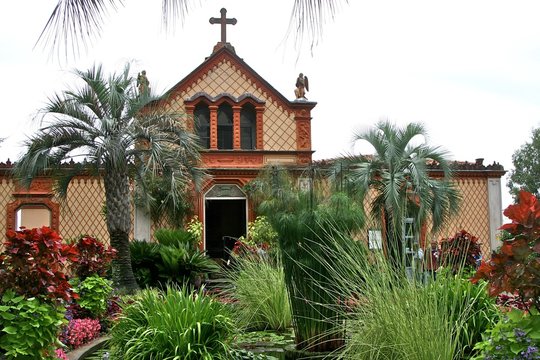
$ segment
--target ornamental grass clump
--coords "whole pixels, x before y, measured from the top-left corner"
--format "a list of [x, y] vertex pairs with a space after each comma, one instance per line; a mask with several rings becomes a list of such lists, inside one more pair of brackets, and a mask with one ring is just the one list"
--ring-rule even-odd
[[[285, 282], [290, 300], [296, 344], [297, 349], [312, 352], [331, 352], [340, 349], [344, 344], [343, 316], [334, 305], [335, 299], [332, 294], [336, 292], [335, 283], [332, 279], [334, 270], [333, 265], [337, 259], [329, 252], [322, 251], [322, 244], [332, 243], [338, 233], [347, 236], [361, 227], [364, 219], [362, 207], [343, 193], [327, 194], [319, 190], [314, 183], [309, 191], [296, 190], [292, 180], [284, 169], [272, 167], [259, 179], [256, 192], [264, 198], [259, 207], [260, 212], [265, 215], [277, 234], [285, 278]], [[316, 177], [313, 173], [312, 181], [316, 182]]]
[[203, 291], [191, 292], [186, 288], [167, 287], [164, 291], [145, 289], [135, 296], [124, 307], [118, 322], [113, 327], [111, 333], [111, 358], [136, 360], [151, 359], [155, 360], [176, 359], [192, 360], [227, 359], [230, 348], [229, 341], [233, 331], [233, 325], [225, 306], [212, 298], [204, 295]]
[[[377, 359], [450, 360], [461, 358], [465, 347], [471, 343], [463, 344], [473, 331], [480, 332], [485, 331], [485, 327], [479, 330], [471, 326], [483, 317], [488, 308], [493, 310], [493, 302], [484, 302], [479, 288], [463, 286], [462, 281], [439, 278], [436, 283], [426, 286], [405, 278], [382, 252], [368, 250], [364, 242], [352, 240], [346, 237], [335, 237], [333, 242], [328, 245], [321, 244], [317, 254], [325, 253], [336, 261], [327, 263], [319, 256], [319, 261], [332, 270], [334, 275], [328, 280], [334, 282], [334, 303], [339, 305], [342, 314], [347, 320], [343, 327], [348, 339], [340, 357], [344, 359], [377, 360]], [[324, 283], [319, 286], [320, 291], [330, 288]]]
[[280, 262], [267, 256], [263, 256], [248, 253], [243, 256], [236, 257], [233, 268], [225, 272], [224, 295], [233, 300], [234, 305], [232, 309], [236, 323], [242, 328], [250, 330], [268, 330], [283, 331], [291, 327], [292, 321], [291, 309], [285, 283], [285, 276]]

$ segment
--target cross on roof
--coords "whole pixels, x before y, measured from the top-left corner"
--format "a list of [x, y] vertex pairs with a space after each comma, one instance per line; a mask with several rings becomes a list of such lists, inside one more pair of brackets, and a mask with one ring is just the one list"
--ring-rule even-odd
[[222, 43], [226, 43], [226, 25], [229, 24], [234, 25], [238, 22], [236, 18], [226, 18], [227, 9], [223, 8], [220, 10], [221, 16], [222, 17], [218, 18], [211, 17], [208, 21], [212, 24], [218, 24], [218, 22], [221, 26], [221, 41]]

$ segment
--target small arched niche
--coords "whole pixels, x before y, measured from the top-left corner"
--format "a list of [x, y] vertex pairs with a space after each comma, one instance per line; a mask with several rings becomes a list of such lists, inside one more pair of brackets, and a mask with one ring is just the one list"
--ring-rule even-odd
[[42, 204], [23, 204], [16, 209], [15, 216], [15, 229], [18, 230], [22, 227], [29, 229], [34, 228], [39, 228], [43, 226], [52, 227], [52, 218], [53, 214], [51, 210], [46, 205]]

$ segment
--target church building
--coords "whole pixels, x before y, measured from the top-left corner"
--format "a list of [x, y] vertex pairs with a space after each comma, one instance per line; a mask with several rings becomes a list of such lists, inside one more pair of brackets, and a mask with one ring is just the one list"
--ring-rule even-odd
[[[246, 234], [248, 223], [256, 218], [255, 210], [243, 189], [244, 185], [257, 177], [261, 169], [270, 164], [276, 164], [299, 170], [305, 169], [312, 164], [311, 121], [316, 102], [308, 101], [303, 95], [308, 81], [302, 74], [298, 77], [296, 95], [290, 99], [278, 91], [237, 55], [234, 48], [226, 39], [226, 26], [237, 21], [226, 17], [226, 9], [221, 9], [221, 18], [211, 18], [210, 23], [221, 25], [221, 41], [215, 45], [211, 54], [197, 67], [170, 89], [157, 105], [178, 113], [187, 114], [188, 127], [198, 135], [202, 151], [202, 165], [210, 176], [195, 198], [194, 213], [204, 224], [204, 247], [212, 257], [222, 257], [224, 253], [224, 237], [238, 237]], [[0, 163], [0, 220], [0, 232], [5, 234], [8, 229], [16, 229], [22, 225], [29, 227], [49, 225], [67, 240], [88, 233], [102, 240], [108, 240], [107, 229], [102, 215], [104, 199], [103, 184], [95, 177], [78, 177], [70, 185], [66, 202], [61, 202], [54, 196], [52, 178], [45, 177], [35, 180], [30, 189], [21, 189], [13, 180], [10, 174], [12, 163]], [[501, 177], [506, 173], [500, 164], [486, 165], [479, 159], [473, 162], [455, 162], [456, 180], [464, 198], [460, 214], [441, 232], [441, 236], [450, 236], [463, 228], [482, 239], [484, 254], [497, 246], [496, 231], [502, 223], [501, 194]], [[133, 209], [133, 232], [130, 238], [151, 241], [156, 226], [142, 210]], [[438, 169], [432, 169], [433, 176], [438, 176]]]

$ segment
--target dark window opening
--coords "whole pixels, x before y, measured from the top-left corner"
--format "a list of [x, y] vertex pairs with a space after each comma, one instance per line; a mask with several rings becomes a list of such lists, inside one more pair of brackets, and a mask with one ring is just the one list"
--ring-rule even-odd
[[219, 106], [218, 113], [217, 135], [218, 139], [218, 149], [233, 149], [233, 113], [232, 108], [229, 104], [224, 104]]
[[256, 112], [254, 106], [250, 104], [246, 104], [241, 111], [240, 124], [240, 128], [241, 148], [244, 149], [251, 150], [256, 148]]
[[204, 105], [197, 105], [194, 111], [195, 127], [195, 131], [199, 138], [199, 142], [200, 146], [206, 149], [210, 148], [210, 112], [208, 106]]

